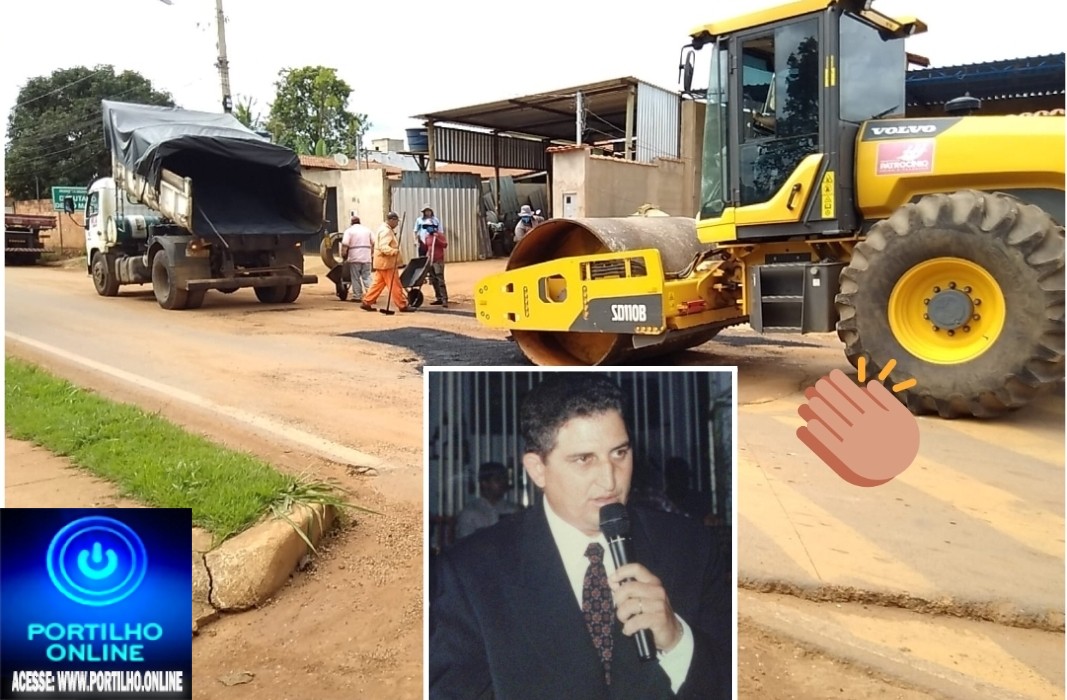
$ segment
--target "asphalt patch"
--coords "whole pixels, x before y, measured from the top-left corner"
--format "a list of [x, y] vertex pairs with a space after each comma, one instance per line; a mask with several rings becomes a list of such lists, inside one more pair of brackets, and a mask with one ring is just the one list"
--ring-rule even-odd
[[358, 331], [339, 335], [345, 337], [389, 345], [407, 350], [415, 355], [419, 361], [411, 363], [414, 371], [421, 373], [424, 366], [532, 366], [514, 343], [508, 340], [478, 339], [435, 328], [406, 327], [384, 330]]

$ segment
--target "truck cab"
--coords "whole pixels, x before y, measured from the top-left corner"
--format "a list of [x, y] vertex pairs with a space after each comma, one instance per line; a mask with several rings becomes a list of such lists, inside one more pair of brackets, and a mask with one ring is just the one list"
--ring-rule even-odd
[[[148, 237], [148, 226], [158, 224], [162, 219], [158, 214], [145, 205], [133, 202], [120, 194], [112, 177], [104, 177], [96, 180], [88, 187], [84, 215], [85, 241], [87, 272], [92, 275], [92, 261], [97, 253], [106, 255], [116, 249], [124, 249], [129, 253], [134, 253], [138, 243], [144, 244]], [[68, 207], [73, 211], [73, 200]]]

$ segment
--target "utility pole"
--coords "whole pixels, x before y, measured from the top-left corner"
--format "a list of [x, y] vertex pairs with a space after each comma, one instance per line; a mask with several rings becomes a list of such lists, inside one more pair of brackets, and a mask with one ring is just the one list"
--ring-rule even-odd
[[585, 142], [583, 138], [585, 129], [585, 114], [584, 95], [579, 91], [575, 94], [576, 116], [576, 145], [581, 145]]
[[[229, 76], [229, 65], [226, 52], [225, 29], [225, 18], [222, 0], [216, 0], [218, 47], [218, 58], [216, 64], [219, 72], [222, 94], [222, 105], [225, 113], [232, 113], [233, 104]], [[159, 0], [165, 4], [173, 6], [172, 0]]]
[[218, 35], [218, 49], [219, 53], [216, 65], [219, 71], [222, 94], [222, 101], [224, 112], [231, 113], [233, 106], [231, 94], [229, 74], [229, 66], [226, 51], [225, 28], [225, 18], [222, 0], [216, 0]]

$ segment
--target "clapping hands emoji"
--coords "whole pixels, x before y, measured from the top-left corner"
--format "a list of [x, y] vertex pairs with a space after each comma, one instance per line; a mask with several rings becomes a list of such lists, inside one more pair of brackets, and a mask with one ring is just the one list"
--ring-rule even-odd
[[[919, 430], [917, 421], [910, 411], [881, 383], [896, 364], [892, 359], [876, 380], [872, 380], [864, 386], [866, 358], [859, 358], [859, 386], [839, 370], [833, 370], [804, 392], [808, 402], [798, 407], [798, 413], [807, 423], [796, 430], [798, 438], [845, 481], [858, 486], [877, 486], [892, 480], [911, 465], [917, 455], [919, 444]], [[914, 386], [914, 379], [893, 386], [894, 392]]]

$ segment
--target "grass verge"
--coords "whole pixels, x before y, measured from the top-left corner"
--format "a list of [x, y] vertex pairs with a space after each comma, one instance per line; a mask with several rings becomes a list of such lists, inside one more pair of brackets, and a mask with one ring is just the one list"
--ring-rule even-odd
[[191, 508], [194, 524], [212, 532], [218, 542], [249, 527], [268, 512], [291, 522], [285, 513], [293, 504], [323, 504], [367, 510], [346, 502], [335, 487], [283, 474], [251, 455], [228, 450], [139, 408], [105, 399], [51, 375], [27, 362], [5, 357], [5, 385], [6, 431], [11, 437], [32, 442], [69, 459], [75, 464], [118, 485], [124, 494], [152, 507]]

